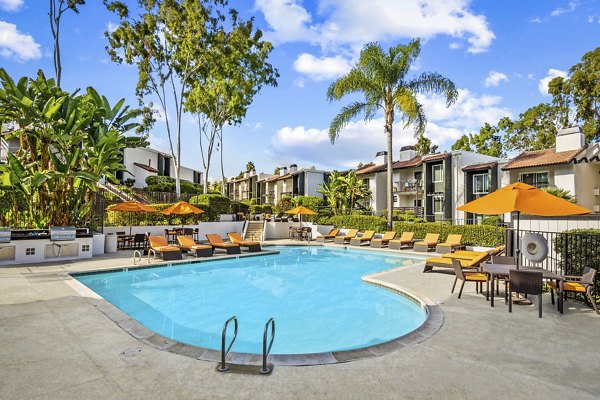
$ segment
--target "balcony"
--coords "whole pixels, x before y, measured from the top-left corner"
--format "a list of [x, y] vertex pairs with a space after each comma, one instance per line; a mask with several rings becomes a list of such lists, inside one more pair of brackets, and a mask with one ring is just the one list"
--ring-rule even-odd
[[412, 179], [410, 180], [406, 180], [398, 181], [394, 182], [394, 188], [396, 193], [401, 195], [404, 194], [414, 194], [418, 192], [423, 190], [423, 184], [422, 180]]

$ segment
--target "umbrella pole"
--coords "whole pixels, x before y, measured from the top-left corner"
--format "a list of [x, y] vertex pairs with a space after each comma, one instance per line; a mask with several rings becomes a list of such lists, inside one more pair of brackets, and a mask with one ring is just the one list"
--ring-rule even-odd
[[516, 234], [516, 242], [517, 240], [516, 247], [516, 268], [518, 271], [520, 264], [520, 242], [519, 238], [520, 218], [520, 211], [517, 211], [517, 215]]
[[130, 228], [130, 237], [132, 234], [132, 212], [129, 212]]

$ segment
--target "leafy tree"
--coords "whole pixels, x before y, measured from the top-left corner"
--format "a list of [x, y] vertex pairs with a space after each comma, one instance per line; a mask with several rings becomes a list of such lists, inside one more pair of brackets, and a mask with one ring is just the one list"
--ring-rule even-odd
[[560, 118], [560, 110], [555, 106], [546, 103], [542, 103], [538, 105], [530, 108], [520, 115], [518, 119], [514, 121], [507, 117], [502, 118], [498, 123], [498, 127], [505, 132], [504, 139], [504, 146], [506, 150], [526, 151], [547, 149], [555, 146], [556, 136]]
[[246, 172], [252, 172], [250, 171], [255, 170], [255, 166], [253, 162], [251, 161], [249, 161], [246, 166]]
[[356, 101], [342, 108], [341, 112], [335, 116], [330, 125], [329, 132], [330, 139], [333, 144], [343, 128], [355, 117], [363, 113], [365, 120], [371, 120], [379, 110], [383, 112], [385, 121], [384, 128], [387, 138], [387, 152], [389, 156], [387, 164], [387, 218], [391, 228], [392, 223], [393, 193], [392, 147], [393, 129], [396, 113], [400, 115], [404, 128], [414, 125], [416, 135], [422, 135], [426, 125], [426, 115], [416, 95], [424, 93], [437, 93], [445, 95], [447, 107], [457, 100], [457, 91], [452, 81], [434, 72], [426, 72], [410, 80], [407, 76], [411, 65], [420, 54], [420, 40], [416, 39], [411, 41], [408, 45], [395, 45], [385, 52], [378, 43], [369, 43], [362, 49], [358, 62], [349, 73], [333, 82], [328, 88], [327, 96], [330, 101], [337, 100], [354, 93], [362, 93], [365, 98], [361, 101]]
[[473, 150], [470, 143], [469, 135], [465, 134], [458, 139], [457, 140], [451, 147], [452, 150], [456, 150], [473, 151]]
[[556, 187], [557, 186], [548, 186], [541, 189], [542, 190], [546, 192], [555, 196], [573, 203], [576, 203], [576, 197], [571, 194], [568, 190]]
[[273, 174], [275, 175], [279, 175], [280, 171], [281, 171], [281, 167], [276, 167], [274, 170]]
[[330, 175], [329, 182], [324, 182], [317, 191], [323, 195], [325, 200], [331, 208], [334, 215], [338, 215], [340, 211], [344, 214], [351, 214], [354, 208], [360, 201], [370, 199], [372, 194], [363, 182], [357, 176], [355, 171], [351, 171], [343, 177], [338, 171], [333, 171]]
[[416, 143], [413, 147], [416, 155], [420, 155], [421, 156], [429, 154], [433, 154], [438, 152], [439, 145], [432, 145], [431, 140], [427, 138], [424, 134], [419, 134], [418, 139]]
[[56, 85], [60, 87], [62, 71], [60, 44], [60, 25], [62, 16], [66, 11], [71, 10], [78, 14], [79, 12], [78, 6], [85, 4], [85, 0], [50, 0], [49, 5], [50, 6], [48, 15], [49, 15], [51, 30], [54, 42], [53, 55], [53, 59], [56, 78]]
[[494, 157], [505, 157], [506, 153], [504, 151], [501, 137], [499, 134], [499, 128], [486, 123], [482, 127], [477, 135], [476, 133], [461, 136], [452, 146], [452, 150], [456, 150], [473, 151], [480, 154], [488, 155]]

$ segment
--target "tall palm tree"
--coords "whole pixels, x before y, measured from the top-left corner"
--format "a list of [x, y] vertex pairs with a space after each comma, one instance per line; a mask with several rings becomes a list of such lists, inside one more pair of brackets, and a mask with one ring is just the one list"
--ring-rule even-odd
[[383, 111], [385, 121], [384, 128], [387, 138], [387, 218], [390, 228], [392, 224], [393, 196], [393, 172], [392, 168], [393, 158], [392, 148], [393, 126], [396, 111], [400, 114], [403, 127], [414, 126], [416, 136], [424, 134], [427, 119], [416, 95], [423, 93], [436, 93], [445, 95], [447, 107], [455, 102], [458, 94], [453, 82], [435, 72], [425, 72], [411, 79], [406, 77], [411, 65], [420, 54], [420, 40], [416, 39], [405, 45], [396, 45], [385, 52], [377, 42], [369, 43], [362, 50], [357, 64], [345, 75], [332, 82], [327, 91], [327, 96], [330, 101], [339, 100], [348, 94], [361, 93], [365, 96], [362, 101], [356, 101], [346, 106], [335, 116], [330, 125], [329, 134], [332, 145], [344, 127], [356, 116], [363, 114], [365, 120], [372, 120], [378, 111]]

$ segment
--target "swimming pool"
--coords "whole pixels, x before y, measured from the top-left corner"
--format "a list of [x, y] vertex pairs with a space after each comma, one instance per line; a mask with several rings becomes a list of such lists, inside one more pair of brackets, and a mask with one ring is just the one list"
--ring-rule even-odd
[[143, 269], [75, 276], [75, 278], [136, 320], [155, 332], [178, 341], [196, 346], [220, 350], [223, 323], [234, 314], [239, 319], [239, 333], [232, 352], [261, 354], [264, 324], [272, 316], [276, 322], [276, 337], [271, 354], [301, 354], [340, 351], [376, 345], [401, 336], [419, 327], [427, 319], [427, 313], [423, 307], [410, 299], [387, 290], [362, 282], [361, 276], [399, 266], [409, 266], [423, 260], [409, 256], [350, 249], [306, 246], [270, 247], [279, 250], [281, 254]]

